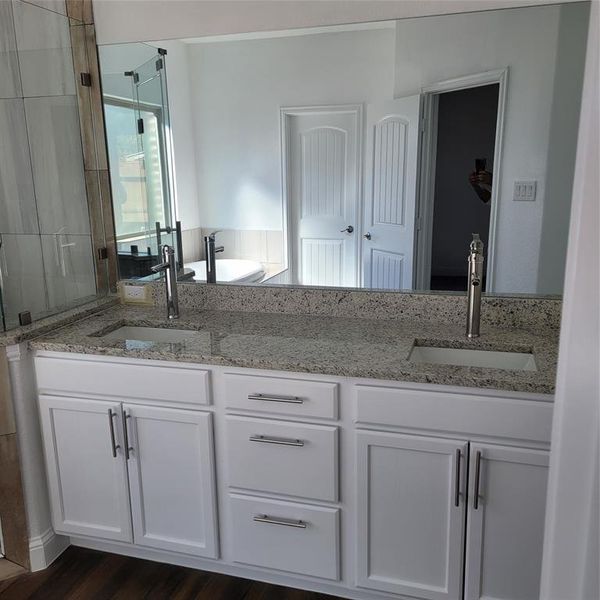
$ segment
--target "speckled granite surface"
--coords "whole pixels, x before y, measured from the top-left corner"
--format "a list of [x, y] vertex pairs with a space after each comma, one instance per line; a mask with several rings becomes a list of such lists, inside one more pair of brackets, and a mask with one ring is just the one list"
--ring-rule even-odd
[[[203, 285], [184, 283], [178, 285], [180, 307], [193, 309], [238, 311], [259, 313], [304, 314], [375, 319], [410, 319], [435, 323], [440, 322], [463, 325], [466, 318], [466, 294], [386, 292], [378, 291], [276, 286], [254, 286], [229, 284]], [[562, 300], [558, 297], [484, 297], [482, 299], [482, 326], [500, 327], [535, 328], [558, 330], [560, 326]], [[155, 305], [164, 305], [164, 282], [152, 282], [152, 295]]]
[[[526, 392], [553, 393], [557, 359], [558, 331], [551, 327], [541, 328], [538, 322], [529, 327], [514, 327], [483, 325], [481, 338], [469, 342], [464, 335], [464, 325], [447, 321], [442, 313], [437, 319], [423, 318], [371, 319], [297, 314], [286, 314], [183, 309], [180, 320], [168, 322], [162, 308], [117, 306], [52, 332], [30, 342], [33, 349], [188, 362], [355, 377], [441, 384]], [[507, 351], [534, 352], [538, 371], [518, 371], [413, 363], [407, 358], [415, 342], [419, 344]], [[162, 327], [197, 330], [199, 334], [178, 343], [160, 343], [105, 339], [97, 334], [104, 334], [124, 325]]]
[[36, 321], [29, 325], [12, 329], [6, 332], [0, 332], [0, 347], [3, 347], [23, 342], [78, 320], [96, 312], [104, 310], [118, 304], [119, 300], [117, 296], [108, 296], [87, 303], [77, 307]]

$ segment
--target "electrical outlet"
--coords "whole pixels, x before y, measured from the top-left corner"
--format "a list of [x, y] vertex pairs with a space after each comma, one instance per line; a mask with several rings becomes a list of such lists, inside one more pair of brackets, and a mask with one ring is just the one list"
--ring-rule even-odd
[[126, 283], [121, 286], [121, 298], [124, 303], [131, 303], [146, 304], [151, 302], [150, 295], [150, 286], [144, 285], [128, 284]]
[[536, 197], [537, 185], [537, 181], [532, 180], [530, 181], [515, 181], [514, 184], [513, 201], [535, 201]]

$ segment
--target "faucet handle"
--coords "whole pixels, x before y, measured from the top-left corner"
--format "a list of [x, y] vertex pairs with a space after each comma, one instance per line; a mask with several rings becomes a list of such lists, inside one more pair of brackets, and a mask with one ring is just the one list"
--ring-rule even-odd
[[470, 252], [472, 253], [483, 254], [484, 245], [480, 238], [480, 234], [476, 233], [472, 233], [472, 240], [470, 244]]
[[215, 239], [216, 234], [220, 233], [223, 231], [221, 230], [215, 230], [206, 236], [214, 241]]

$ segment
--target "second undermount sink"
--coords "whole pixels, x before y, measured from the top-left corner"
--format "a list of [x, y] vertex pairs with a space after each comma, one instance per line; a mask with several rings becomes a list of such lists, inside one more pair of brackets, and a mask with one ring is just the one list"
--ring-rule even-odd
[[161, 328], [138, 326], [123, 326], [102, 336], [103, 339], [114, 340], [129, 340], [145, 342], [166, 343], [178, 343], [190, 338], [198, 336], [198, 332], [194, 331], [177, 329]]
[[410, 353], [409, 360], [416, 363], [438, 364], [498, 369], [532, 371], [538, 371], [533, 353], [519, 352], [512, 352], [454, 348], [415, 345]]

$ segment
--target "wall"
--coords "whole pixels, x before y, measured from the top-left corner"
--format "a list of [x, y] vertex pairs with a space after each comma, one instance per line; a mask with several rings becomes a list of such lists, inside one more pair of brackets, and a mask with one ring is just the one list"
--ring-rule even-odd
[[198, 184], [200, 207], [204, 226], [217, 228], [278, 230], [282, 228], [281, 196], [280, 107], [371, 102], [392, 98], [395, 29], [387, 27], [369, 30], [308, 35], [294, 37], [194, 44], [190, 46], [190, 57], [193, 103], [195, 115]]
[[[15, 416], [9, 373], [6, 349], [0, 347], [0, 530], [2, 538], [2, 553], [7, 560], [27, 568], [29, 567], [29, 536], [22, 481]], [[0, 564], [7, 562], [2, 560]]]
[[324, 25], [331, 25], [464, 12], [533, 5], [560, 3], [560, 0], [420, 0], [354, 0], [350, 1], [330, 0], [288, 0], [284, 2], [263, 0], [152, 0], [94, 0], [94, 10], [99, 44], [162, 39], [167, 39], [257, 31], [268, 31]]
[[437, 147], [432, 255], [432, 275], [466, 277], [466, 257], [472, 233], [478, 232], [487, 249], [490, 211], [490, 203], [484, 204], [476, 194], [469, 182], [468, 175], [475, 170], [475, 157], [487, 157], [486, 170], [493, 172], [493, 162], [498, 93], [498, 85], [440, 94], [439, 99]]
[[10, 346], [7, 349], [9, 373], [17, 427], [20, 459], [29, 537], [29, 547], [30, 567], [32, 571], [41, 570], [50, 564], [69, 544], [68, 538], [56, 535], [52, 529], [51, 517], [47, 484], [35, 378], [31, 375], [34, 371], [33, 354], [27, 350], [26, 343]]
[[554, 82], [551, 122], [547, 159], [548, 165], [540, 247], [537, 292], [542, 293], [556, 293], [557, 289], [562, 290], [564, 283], [564, 267], [567, 253], [568, 229], [565, 224], [569, 222], [570, 212], [570, 203], [564, 200], [572, 196], [575, 159], [575, 135], [578, 125], [581, 100], [573, 91], [581, 89], [583, 78], [583, 66], [585, 62], [585, 32], [587, 25], [588, 10], [583, 7], [577, 9], [573, 6], [573, 10], [562, 8], [558, 34], [557, 61]]
[[[547, 185], [546, 178], [549, 173], [562, 181], [572, 181], [572, 162], [548, 161], [548, 146], [552, 124], [552, 101], [555, 81], [569, 77], [569, 84], [562, 93], [571, 99], [563, 102], [568, 123], [577, 119], [577, 104], [583, 63], [558, 64], [559, 72], [555, 74], [557, 45], [561, 19], [570, 19], [569, 40], [572, 48], [566, 49], [567, 41], [563, 35], [561, 49], [568, 56], [577, 56], [585, 44], [584, 17], [588, 6], [579, 4], [570, 6], [538, 8], [402, 20], [397, 25], [397, 61], [395, 92], [398, 97], [417, 93], [424, 86], [456, 77], [500, 68], [509, 67], [502, 164], [502, 178], [498, 180], [500, 196], [498, 205], [496, 251], [496, 292], [536, 292], [542, 225]], [[518, 179], [538, 180], [537, 198], [536, 202], [513, 202], [513, 182]], [[577, 136], [576, 128], [561, 127], [562, 155], [574, 156]], [[562, 293], [562, 264], [554, 271], [557, 276], [553, 282], [545, 284], [545, 292]], [[571, 202], [566, 192], [558, 201], [565, 207]], [[563, 216], [562, 237], [566, 236], [566, 220]], [[458, 39], [469, 43], [456, 44]]]
[[600, 251], [598, 231], [599, 222], [600, 156], [599, 142], [600, 128], [599, 110], [600, 100], [600, 6], [596, 1], [592, 7], [578, 145], [569, 237], [564, 300], [552, 434], [544, 551], [540, 599], [545, 600], [589, 600], [600, 598], [599, 563], [599, 530], [600, 408], [600, 382], [598, 366], [600, 362]]

